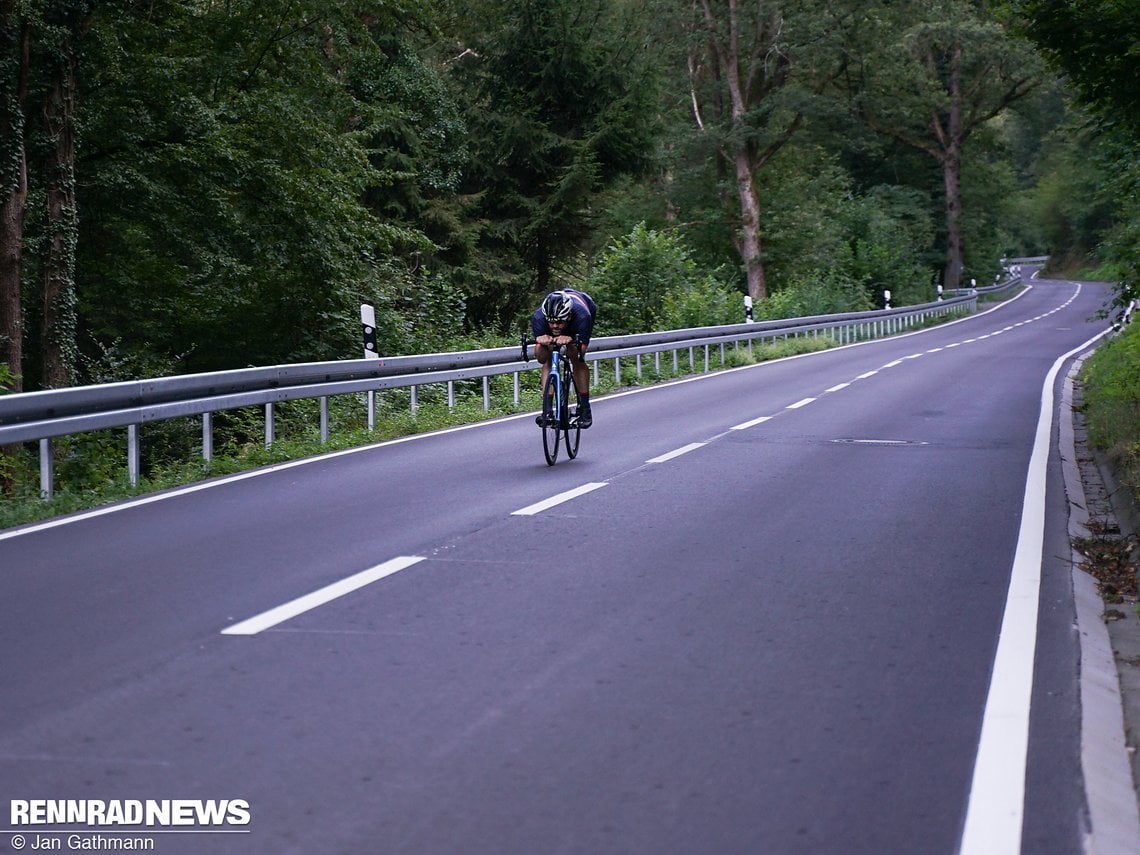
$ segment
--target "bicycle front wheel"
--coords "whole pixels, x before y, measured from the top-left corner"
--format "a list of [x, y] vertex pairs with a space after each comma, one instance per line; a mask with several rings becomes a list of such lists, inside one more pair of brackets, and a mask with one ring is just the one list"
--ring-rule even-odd
[[542, 430], [544, 455], [548, 465], [554, 465], [557, 459], [561, 432], [560, 414], [558, 412], [558, 398], [557, 391], [558, 379], [553, 370], [548, 377], [543, 392], [543, 407], [542, 412], [544, 416]]

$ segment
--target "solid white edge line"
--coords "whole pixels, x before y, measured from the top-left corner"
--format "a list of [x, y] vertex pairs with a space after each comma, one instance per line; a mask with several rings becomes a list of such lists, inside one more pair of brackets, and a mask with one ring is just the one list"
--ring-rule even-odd
[[771, 420], [774, 416], [762, 416], [732, 427], [731, 430], [745, 430]]
[[1102, 338], [1103, 332], [1056, 359], [1043, 384], [1039, 415], [1023, 499], [1023, 511], [986, 703], [960, 847], [958, 855], [1016, 855], [1020, 852], [1024, 809], [1030, 712], [1037, 633], [1045, 519], [1045, 489], [1053, 419], [1055, 380], [1064, 362]]
[[400, 556], [384, 563], [346, 578], [221, 630], [223, 635], [254, 635], [303, 613], [354, 591], [424, 560], [422, 556]]
[[518, 515], [527, 516], [534, 515], [584, 494], [600, 488], [606, 486], [608, 482], [591, 482], [574, 489], [561, 493], [542, 501], [512, 512], [512, 515]]
[[687, 445], [646, 461], [647, 463], [652, 464], [663, 463], [702, 447], [708, 443], [703, 442], [695, 442]]

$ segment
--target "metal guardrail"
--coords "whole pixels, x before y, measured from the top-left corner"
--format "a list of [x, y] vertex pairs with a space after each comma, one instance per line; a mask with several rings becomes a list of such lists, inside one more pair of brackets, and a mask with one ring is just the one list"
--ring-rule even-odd
[[[417, 386], [447, 382], [449, 405], [454, 405], [455, 382], [483, 378], [484, 409], [489, 409], [489, 378], [513, 373], [514, 403], [519, 403], [520, 373], [539, 367], [522, 361], [518, 346], [470, 351], [271, 366], [58, 389], [0, 396], [0, 445], [39, 441], [41, 494], [51, 496], [53, 478], [51, 440], [55, 437], [113, 428], [127, 427], [127, 468], [132, 485], [137, 483], [141, 468], [140, 427], [152, 422], [183, 417], [202, 416], [202, 457], [209, 461], [213, 457], [212, 418], [216, 412], [252, 406], [264, 406], [266, 447], [274, 442], [274, 404], [291, 400], [320, 399], [321, 442], [328, 440], [328, 399], [332, 396], [368, 392], [368, 428], [374, 428], [376, 391], [411, 387], [411, 408], [417, 408]], [[615, 376], [620, 384], [621, 358], [635, 357], [640, 376], [642, 355], [672, 351], [675, 370], [678, 351], [689, 350], [689, 368], [695, 372], [694, 349], [704, 348], [704, 371], [709, 371], [709, 346], [719, 346], [723, 365], [725, 346], [805, 336], [828, 336], [840, 344], [895, 334], [934, 318], [976, 312], [976, 295], [969, 294], [920, 305], [883, 310], [595, 338], [586, 357], [598, 382], [600, 363], [613, 358]]]

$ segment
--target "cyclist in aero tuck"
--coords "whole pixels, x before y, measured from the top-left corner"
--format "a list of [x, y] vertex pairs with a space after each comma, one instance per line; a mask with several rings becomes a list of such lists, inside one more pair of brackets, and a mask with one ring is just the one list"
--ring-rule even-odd
[[[550, 369], [551, 345], [569, 344], [576, 336], [582, 348], [568, 348], [578, 400], [577, 417], [578, 426], [584, 429], [591, 426], [592, 418], [589, 400], [589, 369], [583, 357], [590, 339], [597, 308], [593, 299], [583, 292], [569, 289], [549, 293], [532, 318], [532, 328], [536, 343], [534, 356], [542, 365], [542, 384], [539, 388], [544, 388]], [[541, 424], [542, 415], [535, 420]]]

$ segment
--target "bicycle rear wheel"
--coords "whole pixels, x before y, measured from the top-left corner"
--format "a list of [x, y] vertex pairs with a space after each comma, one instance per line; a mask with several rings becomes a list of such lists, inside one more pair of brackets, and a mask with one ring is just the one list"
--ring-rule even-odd
[[544, 455], [548, 465], [554, 465], [557, 459], [561, 432], [561, 425], [559, 415], [556, 409], [558, 396], [556, 395], [558, 379], [554, 371], [550, 372], [543, 391], [543, 407], [542, 412], [544, 417], [542, 429]]
[[[576, 419], [572, 422], [569, 411], [569, 393], [567, 390], [563, 406], [563, 424], [565, 427], [565, 441], [567, 454], [570, 459], [574, 459], [577, 455], [579, 446], [581, 430], [578, 426]], [[577, 392], [575, 388], [575, 399], [577, 402]]]

